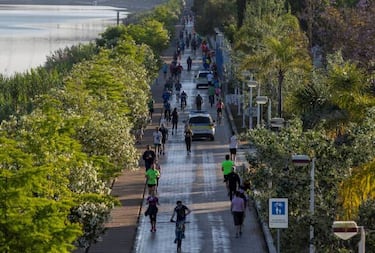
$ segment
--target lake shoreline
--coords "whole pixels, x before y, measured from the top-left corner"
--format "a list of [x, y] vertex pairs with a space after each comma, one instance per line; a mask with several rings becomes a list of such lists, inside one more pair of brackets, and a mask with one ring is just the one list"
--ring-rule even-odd
[[[166, 0], [96, 0], [97, 6], [109, 6], [119, 8], [126, 8], [129, 12], [134, 13], [149, 10], [156, 6], [166, 2]], [[94, 1], [92, 0], [68, 0], [64, 1], [58, 0], [5, 0], [0, 0], [0, 4], [19, 5], [85, 5], [92, 6]]]

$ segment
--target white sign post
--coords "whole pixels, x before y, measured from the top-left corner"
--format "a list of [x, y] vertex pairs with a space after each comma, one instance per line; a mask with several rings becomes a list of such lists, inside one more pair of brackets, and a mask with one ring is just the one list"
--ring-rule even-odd
[[280, 253], [280, 228], [288, 228], [288, 199], [286, 198], [273, 198], [269, 199], [269, 228], [277, 228], [277, 252]]
[[273, 198], [269, 199], [269, 228], [288, 228], [288, 199], [286, 198]]
[[358, 252], [361, 253], [365, 253], [365, 230], [363, 226], [357, 226], [356, 222], [354, 221], [335, 221], [332, 227], [333, 229], [334, 234], [341, 239], [346, 240], [350, 239], [351, 238], [359, 233], [361, 234], [361, 238], [358, 244]]

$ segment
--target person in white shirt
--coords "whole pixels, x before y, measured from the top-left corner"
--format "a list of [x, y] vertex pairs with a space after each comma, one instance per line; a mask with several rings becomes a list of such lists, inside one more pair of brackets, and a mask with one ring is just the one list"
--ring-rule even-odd
[[238, 141], [237, 137], [234, 132], [233, 130], [232, 132], [232, 136], [230, 137], [229, 144], [230, 155], [230, 159], [234, 162], [236, 161], [236, 153], [238, 146]]
[[214, 76], [213, 76], [212, 72], [209, 72], [206, 77], [207, 77], [208, 85], [208, 86], [212, 85]]
[[153, 139], [155, 151], [155, 153], [158, 157], [161, 153], [162, 136], [162, 132], [161, 134], [159, 127], [156, 127], [155, 131], [153, 133]]

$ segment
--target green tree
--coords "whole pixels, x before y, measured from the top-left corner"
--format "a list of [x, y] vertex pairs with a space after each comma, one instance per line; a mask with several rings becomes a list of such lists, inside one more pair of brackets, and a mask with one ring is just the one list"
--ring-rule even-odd
[[[80, 225], [71, 223], [68, 219], [71, 207], [77, 204], [73, 194], [68, 190], [66, 182], [62, 177], [66, 171], [57, 166], [59, 158], [41, 160], [34, 151], [37, 150], [42, 151], [44, 158], [52, 158], [48, 153], [45, 145], [35, 139], [28, 141], [20, 136], [11, 139], [6, 137], [2, 134], [0, 147], [1, 153], [1, 161], [0, 208], [0, 231], [1, 235], [0, 252], [69, 252], [73, 249], [72, 242], [81, 234]], [[50, 139], [50, 144], [54, 143], [57, 139]], [[37, 148], [33, 145], [43, 144]], [[22, 135], [26, 137], [25, 130]]]
[[198, 34], [205, 35], [215, 35], [215, 28], [218, 28], [222, 31], [226, 30], [226, 28], [232, 24], [237, 24], [237, 12], [236, 1], [232, 0], [228, 1], [222, 0], [211, 0], [207, 1], [194, 1], [194, 5], [193, 9], [195, 12], [195, 20], [196, 30]]
[[[256, 147], [256, 153], [248, 156], [251, 171], [249, 178], [257, 193], [254, 197], [260, 202], [262, 216], [266, 221], [268, 212], [267, 205], [268, 199], [272, 197], [283, 197], [288, 198], [289, 206], [289, 228], [282, 233], [281, 244], [284, 252], [306, 252], [309, 244], [308, 226], [313, 223], [315, 230], [315, 238], [314, 243], [319, 252], [332, 252], [340, 249], [339, 241], [335, 239], [330, 229], [337, 213], [341, 213], [343, 209], [338, 199], [338, 191], [340, 183], [348, 177], [350, 169], [354, 164], [350, 154], [356, 150], [349, 150], [336, 145], [334, 139], [328, 138], [323, 128], [313, 130], [303, 131], [301, 120], [296, 119], [290, 121], [290, 126], [276, 133], [265, 129], [260, 129], [249, 131], [248, 140]], [[291, 162], [292, 154], [306, 154], [316, 158], [315, 177], [315, 213], [313, 217], [309, 213], [309, 167], [303, 168], [294, 167]], [[290, 244], [291, 239], [294, 243]]]
[[[372, 147], [375, 140], [375, 130], [374, 117], [375, 109], [374, 107], [365, 112], [364, 120], [359, 123], [353, 123], [349, 124], [345, 144], [353, 153], [351, 154], [351, 158], [354, 162], [354, 166], [349, 178], [341, 183], [340, 194], [344, 208], [344, 212], [340, 216], [344, 219], [357, 219], [359, 207], [364, 203], [374, 198], [375, 191], [373, 183], [375, 179], [375, 149]], [[353, 152], [352, 150], [361, 150], [361, 152]]]
[[288, 73], [297, 73], [303, 71], [311, 71], [311, 65], [306, 47], [307, 44], [302, 32], [299, 27], [298, 20], [292, 15], [288, 13], [272, 19], [272, 26], [275, 27], [271, 33], [265, 35], [261, 44], [254, 54], [249, 56], [244, 59], [244, 69], [253, 69], [265, 78], [264, 82], [272, 82], [272, 77], [277, 76], [277, 83], [278, 107], [277, 111], [279, 117], [283, 117], [282, 113], [283, 111], [283, 86], [285, 78]]
[[98, 49], [94, 43], [90, 43], [86, 44], [82, 44], [74, 45], [70, 47], [66, 47], [63, 49], [59, 49], [55, 51], [52, 55], [48, 56], [46, 61], [44, 65], [44, 69], [48, 71], [57, 71], [60, 75], [65, 76], [70, 72], [74, 65], [85, 60], [89, 60], [98, 53]]
[[141, 23], [127, 26], [126, 33], [130, 35], [134, 40], [137, 44], [146, 43], [151, 48], [153, 52], [160, 54], [167, 46], [169, 41], [169, 37], [168, 30], [164, 29], [163, 23], [155, 20], [145, 20]]

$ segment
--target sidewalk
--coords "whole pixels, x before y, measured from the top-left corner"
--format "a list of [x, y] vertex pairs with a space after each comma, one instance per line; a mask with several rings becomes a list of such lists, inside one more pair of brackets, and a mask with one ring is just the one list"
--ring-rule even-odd
[[[112, 219], [107, 225], [108, 230], [103, 237], [102, 241], [92, 246], [89, 251], [91, 253], [132, 253], [140, 214], [143, 202], [145, 189], [145, 178], [143, 164], [143, 160], [140, 159], [139, 168], [133, 171], [124, 171], [116, 180], [112, 189], [112, 195], [118, 198], [121, 204], [112, 211]], [[151, 86], [152, 95], [155, 102], [152, 123], [148, 125], [144, 132], [144, 137], [140, 144], [135, 145], [142, 155], [147, 144], [152, 144], [152, 133], [159, 124], [163, 107], [162, 102], [162, 94], [165, 82], [163, 73], [160, 71], [158, 79]], [[172, 43], [168, 49], [163, 52], [162, 59], [169, 64], [172, 60], [175, 47], [172, 39]], [[84, 252], [84, 249], [79, 249], [74, 252], [79, 253]], [[180, 26], [176, 26], [176, 32], [178, 35]]]

